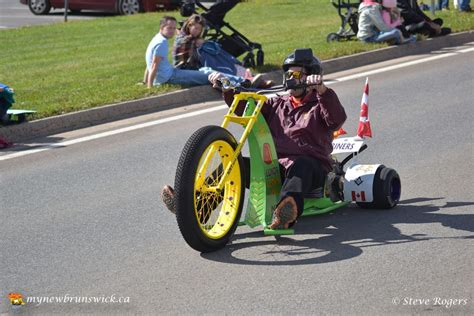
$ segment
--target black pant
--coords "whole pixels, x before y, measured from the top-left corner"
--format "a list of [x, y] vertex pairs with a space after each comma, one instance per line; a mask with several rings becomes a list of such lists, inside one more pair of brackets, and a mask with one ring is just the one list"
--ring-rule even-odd
[[[322, 167], [320, 161], [314, 158], [307, 156], [299, 156], [287, 170], [280, 164], [280, 173], [282, 182], [282, 186], [280, 194], [280, 201], [289, 196], [292, 196], [295, 200], [298, 210], [298, 217], [302, 214], [304, 207], [304, 197], [313, 190], [324, 186], [325, 180], [327, 173]], [[245, 178], [246, 188], [249, 188], [250, 184], [250, 159], [244, 156]]]
[[[413, 29], [409, 32], [414, 33], [418, 33], [431, 37], [439, 36], [438, 35], [435, 30], [428, 22], [424, 22], [421, 27], [414, 29]], [[451, 29], [449, 28], [443, 27], [442, 26], [440, 35], [442, 36], [451, 33]], [[432, 22], [440, 26], [444, 25], [443, 24], [443, 20], [441, 18], [437, 18], [431, 21]], [[408, 29], [411, 26], [407, 25]]]

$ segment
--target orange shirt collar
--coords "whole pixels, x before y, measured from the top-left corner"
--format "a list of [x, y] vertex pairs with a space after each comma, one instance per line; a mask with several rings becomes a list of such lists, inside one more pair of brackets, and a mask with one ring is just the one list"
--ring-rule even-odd
[[304, 98], [300, 100], [296, 99], [294, 96], [290, 96], [289, 100], [294, 109], [295, 108], [299, 107], [300, 105], [305, 103], [310, 100], [311, 93], [307, 93]]

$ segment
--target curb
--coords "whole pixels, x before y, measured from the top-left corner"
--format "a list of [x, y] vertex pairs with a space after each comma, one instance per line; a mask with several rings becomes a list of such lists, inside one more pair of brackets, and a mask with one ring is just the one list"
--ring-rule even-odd
[[[23, 142], [33, 138], [37, 138], [87, 127], [126, 118], [202, 102], [221, 100], [221, 93], [209, 86], [198, 86], [147, 98], [123, 102], [70, 113], [10, 126], [0, 127], [0, 137], [12, 142]], [[322, 62], [326, 74], [336, 72], [405, 56], [427, 53], [441, 48], [457, 46], [474, 41], [474, 30], [458, 33], [454, 33], [447, 36], [425, 40], [420, 42], [398, 46], [392, 46], [372, 51], [327, 60]], [[282, 71], [274, 71], [266, 74], [267, 79], [279, 82], [282, 77]]]
[[217, 90], [207, 86], [199, 86], [185, 89], [147, 98], [117, 103], [46, 118], [0, 128], [0, 138], [4, 138], [10, 142], [23, 142], [30, 139], [42, 137], [88, 127], [127, 118], [187, 105], [202, 102], [219, 100], [222, 96]]

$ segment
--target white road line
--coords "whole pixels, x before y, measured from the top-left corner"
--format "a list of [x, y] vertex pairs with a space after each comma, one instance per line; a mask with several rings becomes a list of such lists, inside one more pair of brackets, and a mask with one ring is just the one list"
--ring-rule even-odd
[[[59, 148], [106, 137], [132, 131], [174, 121], [220, 110], [228, 108], [226, 105], [219, 106], [170, 117], [149, 122], [135, 125], [110, 131], [79, 138], [62, 142], [45, 144], [44, 147], [33, 149], [23, 151], [5, 155], [0, 157], [0, 161], [3, 161], [49, 150], [55, 148]], [[444, 53], [434, 56], [386, 67], [339, 78], [326, 84], [329, 85], [336, 83], [355, 79], [406, 67], [443, 58], [454, 56], [460, 53], [466, 53], [474, 51], [474, 47], [463, 49], [454, 52]]]
[[397, 69], [411, 66], [422, 63], [440, 59], [449, 57], [457, 55], [460, 53], [465, 53], [469, 52], [474, 51], [474, 47], [472, 47], [452, 52], [446, 53], [421, 59], [390, 66], [385, 67], [373, 70], [352, 75], [340, 78], [334, 80], [337, 82], [341, 82], [369, 76], [370, 75], [376, 74], [393, 70]]
[[174, 121], [186, 118], [200, 115], [221, 110], [228, 108], [226, 105], [221, 105], [216, 107], [195, 111], [188, 113], [157, 120], [145, 123], [143, 123], [119, 129], [83, 137], [62, 142], [45, 144], [44, 147], [19, 152], [10, 154], [4, 156], [0, 156], [0, 161], [6, 160], [49, 150], [55, 148], [59, 148], [64, 147], [75, 144], [89, 141], [136, 130], [144, 128]]
[[[474, 48], [472, 47], [468, 48], [467, 48], [459, 50], [458, 52], [463, 53], [469, 52], [474, 50]], [[470, 44], [474, 44], [474, 43], [468, 43]]]

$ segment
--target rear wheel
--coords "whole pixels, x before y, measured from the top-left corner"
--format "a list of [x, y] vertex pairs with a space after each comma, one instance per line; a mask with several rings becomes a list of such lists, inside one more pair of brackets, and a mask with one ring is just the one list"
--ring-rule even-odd
[[29, 0], [28, 3], [29, 8], [32, 13], [36, 15], [44, 15], [49, 13], [51, 9], [51, 6], [49, 0]]
[[143, 12], [143, 6], [141, 1], [139, 0], [120, 0], [119, 3], [119, 13], [122, 15], [131, 15]]
[[393, 169], [381, 165], [377, 170], [374, 177], [373, 190], [373, 202], [357, 202], [357, 205], [363, 208], [380, 209], [387, 209], [395, 207], [398, 203], [400, 199], [401, 193], [401, 183], [400, 178], [397, 172]]
[[231, 162], [237, 143], [232, 135], [226, 130], [217, 126], [207, 126], [200, 129], [193, 134], [185, 145], [178, 164], [175, 182], [175, 193], [176, 215], [179, 228], [184, 239], [192, 248], [201, 252], [211, 252], [224, 247], [228, 242], [235, 231], [242, 211], [245, 188], [243, 176], [243, 160], [240, 154], [226, 178], [222, 190], [218, 190], [218, 184], [224, 176], [224, 171]]
[[328, 43], [329, 42], [338, 41], [340, 40], [340, 36], [336, 33], [331, 33], [329, 34], [328, 34], [326, 39]]

